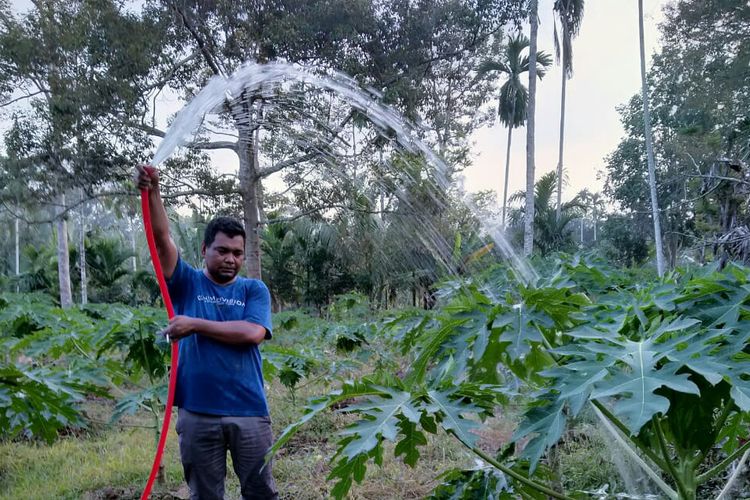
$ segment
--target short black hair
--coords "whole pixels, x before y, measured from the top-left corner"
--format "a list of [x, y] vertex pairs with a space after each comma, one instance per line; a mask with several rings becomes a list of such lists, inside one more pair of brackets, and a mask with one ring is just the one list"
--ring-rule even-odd
[[209, 247], [214, 241], [217, 233], [222, 232], [232, 239], [239, 234], [246, 242], [246, 233], [240, 221], [232, 217], [220, 216], [211, 220], [205, 229], [203, 242], [206, 247]]

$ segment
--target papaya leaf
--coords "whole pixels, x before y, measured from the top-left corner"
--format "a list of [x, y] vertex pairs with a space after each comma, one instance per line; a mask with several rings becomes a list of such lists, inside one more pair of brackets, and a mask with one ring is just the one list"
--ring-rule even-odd
[[455, 332], [456, 328], [466, 322], [466, 318], [448, 320], [437, 332], [431, 333], [428, 337], [426, 342], [420, 350], [416, 360], [413, 362], [412, 367], [404, 382], [409, 386], [420, 383], [424, 380], [428, 365], [433, 360], [435, 355], [442, 346]]
[[530, 463], [530, 471], [532, 475], [541, 457], [547, 449], [557, 443], [564, 430], [567, 419], [564, 412], [565, 400], [559, 399], [542, 406], [533, 406], [525, 413], [523, 421], [510, 439], [515, 442], [531, 434], [535, 435], [527, 444], [521, 456], [528, 459]]
[[345, 408], [345, 412], [357, 412], [365, 417], [361, 420], [341, 431], [341, 435], [353, 437], [343, 449], [341, 453], [350, 459], [358, 455], [369, 452], [377, 446], [383, 438], [395, 442], [399, 431], [399, 415], [414, 423], [419, 421], [419, 410], [411, 404], [412, 395], [408, 392], [398, 391], [388, 388], [378, 387], [383, 395], [371, 396], [365, 401]]
[[330, 492], [335, 499], [341, 499], [345, 497], [351, 488], [355, 479], [359, 484], [364, 478], [366, 473], [367, 463], [369, 456], [364, 454], [350, 458], [344, 457], [333, 467], [328, 477], [328, 480], [339, 479]]
[[478, 436], [473, 431], [481, 427], [478, 422], [463, 417], [463, 413], [469, 413], [478, 414], [482, 412], [481, 408], [470, 403], [465, 403], [460, 399], [453, 399], [455, 393], [449, 389], [447, 390], [432, 390], [428, 391], [429, 402], [426, 408], [429, 414], [434, 415], [436, 419], [440, 424], [442, 428], [456, 436], [461, 442], [470, 447], [474, 447]]
[[495, 325], [502, 324], [507, 324], [512, 325], [512, 328], [506, 329], [500, 337], [500, 341], [509, 343], [506, 351], [510, 356], [512, 360], [521, 359], [525, 358], [531, 350], [532, 344], [537, 343], [542, 343], [544, 339], [537, 325], [541, 322], [547, 323], [549, 320], [537, 312], [528, 308], [525, 304], [520, 303], [513, 306], [513, 308], [495, 320]]
[[154, 402], [160, 401], [159, 394], [161, 391], [156, 387], [149, 387], [129, 394], [118, 401], [116, 405], [110, 420], [110, 424], [114, 424], [125, 416], [133, 415], [138, 411], [149, 407]]
[[666, 414], [669, 407], [669, 399], [654, 393], [660, 387], [668, 387], [676, 391], [694, 394], [700, 394], [698, 387], [688, 379], [688, 375], [674, 373], [681, 367], [672, 363], [658, 368], [657, 364], [666, 354], [658, 351], [658, 345], [650, 340], [638, 342], [627, 341], [624, 345], [624, 351], [619, 360], [627, 366], [627, 370], [618, 370], [613, 376], [598, 383], [591, 397], [597, 399], [615, 395], [619, 398], [614, 408], [615, 414], [622, 418], [625, 424], [634, 435], [641, 429], [656, 413]]
[[419, 430], [416, 423], [403, 416], [398, 416], [398, 423], [399, 433], [402, 437], [395, 446], [394, 455], [397, 457], [403, 455], [403, 461], [409, 466], [414, 467], [421, 456], [418, 447], [427, 445], [428, 443], [424, 433]]
[[56, 372], [44, 367], [36, 368], [0, 363], [0, 427], [2, 435], [13, 436], [23, 433], [29, 437], [41, 438], [50, 443], [57, 437], [58, 431], [68, 426], [82, 426], [78, 404], [82, 401], [87, 385], [78, 381], [75, 373]]
[[373, 387], [369, 380], [363, 380], [358, 382], [345, 383], [340, 390], [334, 391], [327, 395], [322, 397], [313, 399], [306, 407], [304, 411], [304, 415], [298, 421], [291, 424], [286, 427], [266, 454], [265, 459], [266, 463], [298, 432], [301, 427], [322, 412], [342, 402], [356, 398], [381, 394], [380, 390]]

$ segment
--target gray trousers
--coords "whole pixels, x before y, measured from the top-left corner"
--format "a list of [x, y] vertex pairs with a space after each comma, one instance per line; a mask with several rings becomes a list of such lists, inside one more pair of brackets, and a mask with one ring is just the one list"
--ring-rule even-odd
[[176, 427], [185, 479], [190, 489], [192, 500], [223, 500], [226, 471], [226, 453], [228, 449], [231, 454], [234, 470], [240, 480], [242, 500], [258, 499], [262, 500], [279, 498], [272, 474], [270, 462], [261, 472], [264, 462], [264, 456], [273, 443], [270, 417], [233, 417], [217, 416], [194, 413], [179, 407]]

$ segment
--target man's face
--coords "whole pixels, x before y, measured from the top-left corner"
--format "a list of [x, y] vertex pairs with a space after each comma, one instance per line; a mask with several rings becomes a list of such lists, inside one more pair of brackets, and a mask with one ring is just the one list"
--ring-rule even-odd
[[218, 232], [210, 246], [203, 245], [202, 252], [205, 262], [207, 271], [211, 279], [218, 283], [227, 283], [233, 280], [239, 272], [242, 266], [244, 259], [244, 238], [240, 235], [230, 237], [222, 232]]

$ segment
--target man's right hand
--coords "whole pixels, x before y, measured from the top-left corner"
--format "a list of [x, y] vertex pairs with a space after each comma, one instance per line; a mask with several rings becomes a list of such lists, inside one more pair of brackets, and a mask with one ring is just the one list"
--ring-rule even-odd
[[178, 256], [177, 248], [169, 235], [169, 220], [159, 190], [159, 175], [157, 170], [152, 166], [146, 164], [136, 165], [134, 172], [134, 181], [139, 190], [147, 190], [148, 205], [150, 210], [152, 231], [156, 245], [164, 277], [170, 279], [176, 267]]
[[149, 165], [142, 165], [144, 164], [135, 166], [134, 180], [139, 190], [145, 189], [150, 190], [158, 187], [159, 183], [159, 175], [157, 169]]

